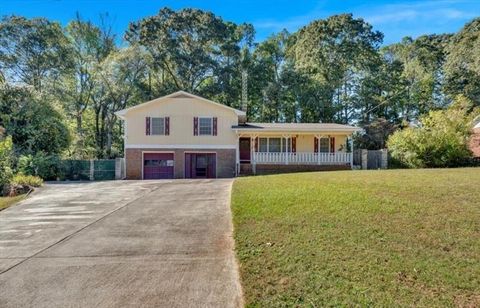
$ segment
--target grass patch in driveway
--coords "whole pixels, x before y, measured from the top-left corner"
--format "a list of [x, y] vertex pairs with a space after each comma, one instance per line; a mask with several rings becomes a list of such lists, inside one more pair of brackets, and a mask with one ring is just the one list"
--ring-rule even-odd
[[232, 206], [237, 254], [240, 264], [240, 272], [247, 306], [277, 307], [286, 306], [463, 306], [480, 307], [480, 168], [460, 169], [357, 171], [307, 173], [239, 178], [233, 185]]
[[0, 197], [0, 211], [7, 208], [8, 207], [23, 199], [26, 196], [24, 195], [17, 195], [19, 196], [11, 197]]

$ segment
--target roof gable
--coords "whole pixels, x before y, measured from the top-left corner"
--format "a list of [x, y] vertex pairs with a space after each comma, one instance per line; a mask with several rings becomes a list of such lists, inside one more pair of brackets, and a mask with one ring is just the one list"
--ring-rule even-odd
[[115, 112], [115, 114], [121, 118], [125, 117], [129, 111], [148, 106], [156, 103], [160, 103], [169, 99], [176, 98], [188, 98], [197, 99], [207, 103], [227, 109], [233, 112], [239, 116], [245, 116], [246, 114], [244, 111], [238, 110], [228, 106], [215, 102], [193, 94], [183, 91], [178, 91], [168, 95], [158, 98], [152, 100], [132, 107], [128, 108]]

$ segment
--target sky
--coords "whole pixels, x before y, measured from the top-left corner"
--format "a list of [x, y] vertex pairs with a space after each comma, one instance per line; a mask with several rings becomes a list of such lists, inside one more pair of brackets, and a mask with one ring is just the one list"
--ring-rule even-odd
[[79, 12], [83, 19], [89, 19], [98, 22], [100, 14], [108, 13], [115, 32], [122, 37], [130, 22], [139, 20], [147, 16], [155, 15], [160, 8], [167, 6], [173, 9], [178, 9], [190, 7], [211, 11], [226, 20], [238, 23], [252, 23], [256, 30], [256, 41], [261, 41], [271, 35], [284, 29], [293, 32], [312, 21], [341, 13], [352, 13], [355, 18], [362, 18], [373, 25], [374, 29], [384, 33], [384, 44], [389, 44], [400, 41], [405, 36], [417, 37], [423, 34], [432, 34], [451, 33], [460, 30], [465, 23], [476, 17], [480, 17], [480, 0], [411, 0], [407, 1], [403, 0], [325, 0], [321, 1], [305, 0], [272, 0], [268, 1], [256, 0], [204, 0], [200, 1], [174, 0], [0, 0], [0, 16], [13, 14], [29, 17], [44, 17], [65, 24]]

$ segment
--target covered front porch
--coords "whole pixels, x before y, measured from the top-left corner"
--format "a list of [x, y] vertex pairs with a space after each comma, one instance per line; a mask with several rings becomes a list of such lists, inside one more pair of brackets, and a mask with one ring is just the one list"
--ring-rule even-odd
[[[297, 166], [290, 169], [294, 170], [309, 170], [309, 165], [311, 170], [321, 170], [313, 166], [339, 166], [345, 169], [345, 167], [352, 168], [353, 164], [353, 151], [352, 132], [358, 129], [353, 127], [341, 125], [343, 130], [339, 132], [339, 126], [335, 131], [331, 126], [329, 131], [325, 130], [321, 132], [318, 126], [323, 124], [314, 124], [310, 127], [304, 124], [297, 128], [293, 125], [289, 125], [288, 129], [277, 127], [268, 129], [248, 128], [240, 128], [236, 131], [238, 139], [238, 147], [237, 156], [238, 170], [247, 170], [251, 169], [255, 175], [257, 166], [262, 166], [269, 165], [268, 170], [274, 170], [276, 165], [286, 165]], [[277, 169], [286, 170], [285, 166]], [[302, 169], [297, 167], [302, 165]], [[251, 165], [247, 168], [245, 165]]]

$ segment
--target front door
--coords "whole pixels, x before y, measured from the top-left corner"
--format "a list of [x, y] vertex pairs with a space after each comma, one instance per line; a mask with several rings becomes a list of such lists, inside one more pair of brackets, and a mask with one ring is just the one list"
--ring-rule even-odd
[[216, 153], [185, 153], [185, 178], [216, 178]]
[[251, 155], [250, 142], [250, 138], [240, 138], [239, 141], [240, 162], [243, 163], [250, 163]]

